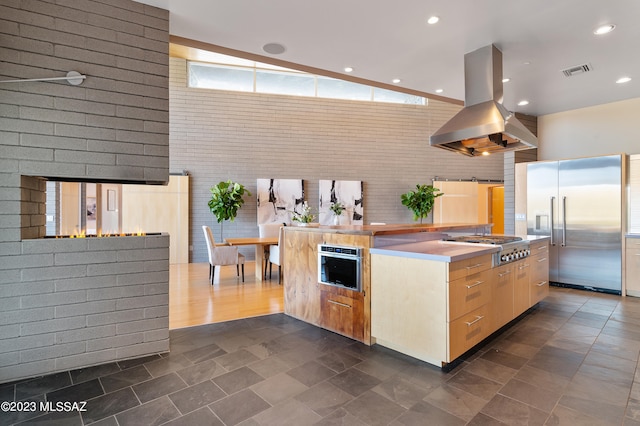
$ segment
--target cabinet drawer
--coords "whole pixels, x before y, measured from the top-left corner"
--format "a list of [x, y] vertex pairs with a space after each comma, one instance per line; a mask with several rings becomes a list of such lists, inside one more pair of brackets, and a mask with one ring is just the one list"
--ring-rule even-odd
[[491, 271], [487, 270], [458, 279], [449, 283], [449, 311], [448, 320], [451, 321], [489, 302], [491, 295]]
[[532, 306], [534, 305], [546, 297], [549, 293], [549, 284], [548, 280], [541, 280], [537, 281], [532, 281], [530, 284], [530, 303]]
[[537, 282], [544, 281], [548, 281], [549, 273], [549, 259], [547, 255], [539, 255], [537, 256], [533, 256], [528, 259], [528, 262], [530, 266], [530, 279], [532, 283]]
[[487, 304], [453, 321], [449, 325], [450, 361], [458, 357], [488, 336], [491, 332], [491, 322], [488, 313]]
[[449, 281], [453, 281], [491, 268], [492, 264], [492, 254], [485, 254], [487, 255], [478, 256], [471, 258], [453, 262], [449, 264]]
[[364, 319], [363, 302], [357, 298], [353, 298], [330, 291], [321, 290], [321, 314], [320, 325], [324, 328], [357, 340], [362, 341], [364, 337]]
[[530, 245], [531, 256], [542, 255], [547, 255], [549, 250], [549, 244], [548, 240], [543, 241], [531, 242]]

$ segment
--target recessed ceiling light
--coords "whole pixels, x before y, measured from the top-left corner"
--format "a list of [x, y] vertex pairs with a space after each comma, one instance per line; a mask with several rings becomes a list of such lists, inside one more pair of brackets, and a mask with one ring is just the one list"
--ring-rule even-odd
[[483, 151], [485, 152], [482, 152], [482, 156], [487, 156], [491, 154], [487, 151]]
[[353, 71], [355, 69], [352, 67], [345, 67], [344, 70], [345, 72], [349, 73]]
[[428, 18], [427, 23], [430, 24], [437, 24], [435, 23], [439, 22], [439, 17], [435, 16], [432, 16]]
[[626, 83], [632, 80], [630, 79], [632, 78], [624, 76], [626, 77], [622, 77], [617, 80], [616, 83], [621, 84]]
[[503, 78], [502, 81], [504, 83], [506, 83], [510, 81], [510, 78]]
[[276, 55], [284, 53], [286, 50], [285, 46], [279, 43], [268, 43], [263, 46], [263, 50], [267, 53]]
[[401, 79], [397, 78], [395, 78], [391, 81], [395, 84], [397, 84], [401, 82]]
[[611, 24], [607, 24], [609, 25], [604, 25], [599, 27], [595, 29], [593, 33], [596, 35], [601, 35], [606, 34], [614, 30], [615, 29], [615, 25]]
[[442, 93], [443, 91], [443, 89], [436, 89], [435, 92], [438, 93]]
[[523, 100], [519, 102], [518, 101], [518, 106], [524, 106], [529, 104], [529, 101], [527, 100]]

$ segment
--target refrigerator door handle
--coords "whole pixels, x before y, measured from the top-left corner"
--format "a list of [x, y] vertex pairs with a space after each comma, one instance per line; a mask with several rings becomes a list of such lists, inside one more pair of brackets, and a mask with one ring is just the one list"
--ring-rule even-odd
[[551, 195], [550, 200], [550, 244], [555, 247], [554, 234], [554, 205], [555, 197]]
[[563, 196], [562, 201], [562, 242], [561, 246], [564, 247], [566, 246], [566, 196]]

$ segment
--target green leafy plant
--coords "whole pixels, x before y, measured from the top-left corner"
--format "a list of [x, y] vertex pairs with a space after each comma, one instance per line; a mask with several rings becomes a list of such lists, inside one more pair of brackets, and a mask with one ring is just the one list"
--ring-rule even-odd
[[238, 211], [244, 203], [243, 195], [251, 196], [251, 194], [243, 185], [228, 179], [226, 182], [222, 181], [210, 188], [211, 198], [208, 203], [210, 210], [216, 218], [217, 222], [221, 224], [221, 239], [224, 240], [223, 235], [223, 222], [226, 220], [234, 221], [237, 215]]
[[305, 200], [302, 206], [302, 212], [300, 213], [293, 211], [292, 214], [292, 220], [297, 222], [304, 223], [310, 223], [314, 220], [316, 216], [312, 213], [311, 208]]
[[336, 216], [340, 216], [345, 209], [345, 207], [342, 203], [338, 202], [335, 202], [334, 204], [333, 202], [329, 208], [329, 210], [333, 212]]
[[401, 200], [402, 204], [412, 211], [414, 215], [414, 220], [420, 219], [420, 223], [422, 223], [422, 219], [428, 216], [432, 209], [433, 209], [435, 198], [445, 195], [442, 192], [436, 193], [440, 189], [424, 184], [417, 184], [416, 189], [401, 195]]

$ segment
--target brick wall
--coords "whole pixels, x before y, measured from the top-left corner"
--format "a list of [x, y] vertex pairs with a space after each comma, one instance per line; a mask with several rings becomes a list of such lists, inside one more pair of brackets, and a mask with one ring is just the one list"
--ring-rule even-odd
[[9, 253], [0, 252], [0, 348], [0, 382], [61, 371], [167, 351], [169, 343], [168, 324], [168, 272], [169, 237], [163, 236], [68, 239], [33, 239], [15, 243]]
[[44, 240], [46, 213], [45, 181], [38, 177], [51, 177], [61, 180], [159, 182], [168, 181], [168, 11], [127, 0], [12, 0], [0, 2], [0, 80], [65, 76], [72, 69], [89, 76], [79, 87], [56, 81], [0, 84], [0, 382], [160, 352], [168, 351], [168, 236], [74, 240]]
[[24, 175], [91, 180], [127, 180], [139, 182], [168, 182], [168, 12], [128, 0], [103, 1], [71, 0], [61, 1], [11, 1], [0, 4], [0, 79], [25, 79], [63, 76], [72, 69], [88, 76], [80, 86], [73, 86], [64, 82], [37, 82], [0, 84], [0, 129], [4, 132], [0, 141], [0, 158], [19, 162], [19, 172]]
[[[235, 92], [188, 88], [186, 80], [186, 60], [172, 58], [170, 64], [170, 168], [173, 173], [187, 169], [191, 175], [191, 239], [193, 247], [191, 262], [206, 262], [206, 248], [201, 228], [204, 223], [210, 226], [219, 240], [220, 228], [206, 205], [210, 197], [209, 188], [222, 180], [232, 179], [245, 185], [253, 194], [242, 208], [235, 222], [224, 223], [224, 236], [258, 236], [255, 191], [257, 178], [291, 178], [304, 179], [306, 197], [313, 208], [318, 206], [318, 179], [364, 180], [365, 200], [365, 223], [374, 222], [401, 223], [412, 222], [412, 214], [400, 202], [400, 195], [420, 183], [430, 183], [434, 176], [452, 179], [503, 179], [503, 155], [469, 158], [429, 146], [429, 135], [456, 113], [461, 107], [431, 100], [428, 106], [407, 105]], [[244, 248], [244, 255], [253, 259], [253, 248]]]

